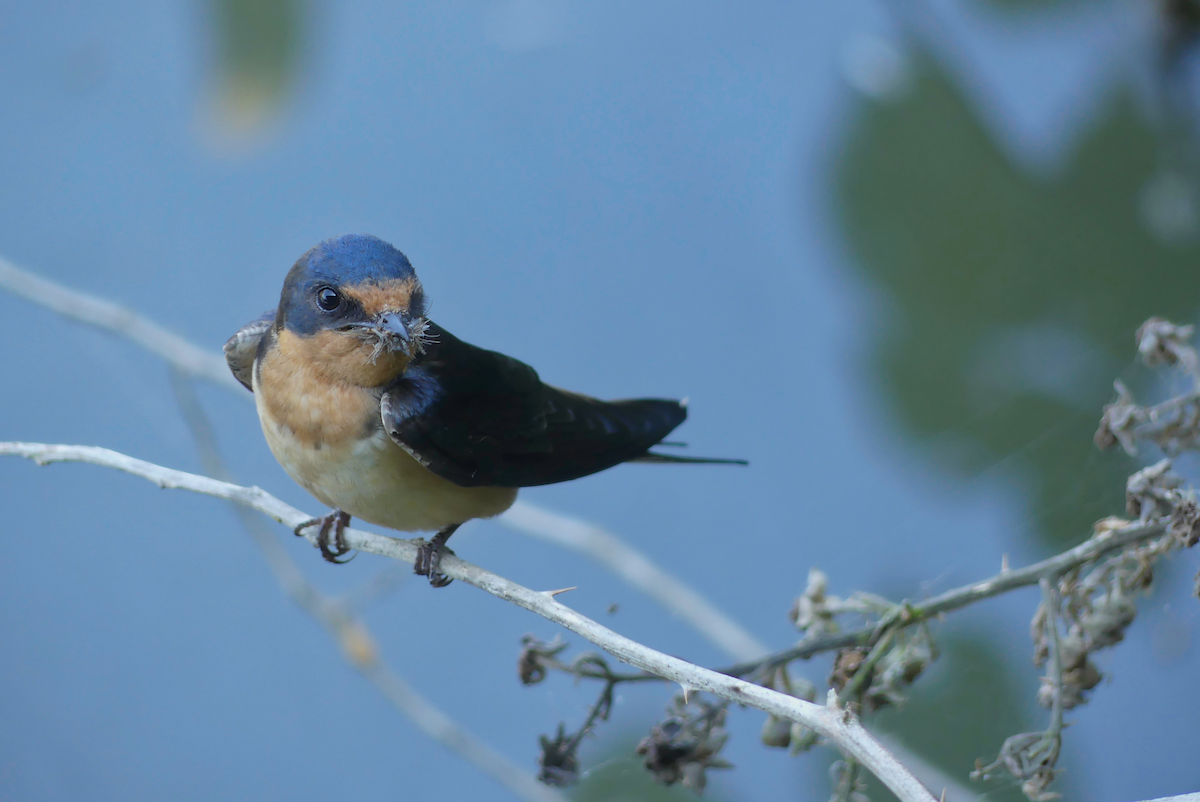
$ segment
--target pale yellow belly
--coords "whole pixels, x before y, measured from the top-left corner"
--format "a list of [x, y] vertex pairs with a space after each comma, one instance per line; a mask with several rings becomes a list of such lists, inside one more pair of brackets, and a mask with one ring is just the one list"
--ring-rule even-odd
[[289, 475], [324, 504], [338, 508], [364, 521], [403, 531], [434, 531], [475, 518], [492, 517], [508, 509], [516, 499], [517, 489], [483, 487], [465, 488], [441, 478], [424, 468], [381, 429], [372, 437], [341, 445], [326, 444], [317, 449], [300, 442], [288, 427], [275, 423], [264, 411], [260, 396], [256, 393], [260, 421], [270, 449]]

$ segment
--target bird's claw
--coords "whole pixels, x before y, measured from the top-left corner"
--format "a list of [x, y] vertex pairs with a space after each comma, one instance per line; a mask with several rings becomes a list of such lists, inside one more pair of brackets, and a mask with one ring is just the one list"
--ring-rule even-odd
[[450, 584], [453, 580], [438, 570], [444, 554], [455, 554], [452, 550], [445, 546], [444, 541], [436, 537], [420, 544], [414, 566], [414, 573], [421, 576], [427, 576], [432, 587], [439, 588]]
[[[311, 519], [300, 524], [294, 530], [294, 535], [303, 536], [303, 530], [319, 524], [320, 528], [317, 535], [316, 544], [325, 560], [332, 563], [341, 564], [348, 562], [352, 557], [345, 559], [339, 559], [351, 551], [344, 537], [344, 530], [348, 526], [351, 516], [339, 509], [335, 509], [325, 516]], [[331, 531], [333, 547], [330, 546], [331, 538]]]

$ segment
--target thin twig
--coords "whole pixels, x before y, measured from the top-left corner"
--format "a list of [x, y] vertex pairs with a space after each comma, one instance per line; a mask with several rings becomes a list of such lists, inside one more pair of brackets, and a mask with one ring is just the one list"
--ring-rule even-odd
[[495, 519], [509, 528], [551, 543], [582, 553], [610, 570], [628, 583], [657, 601], [734, 659], [751, 661], [771, 651], [733, 620], [718, 609], [702, 595], [657, 565], [645, 555], [615, 535], [599, 526], [519, 501], [509, 511]]
[[[606, 628], [562, 604], [554, 595], [526, 588], [449, 554], [440, 565], [445, 574], [537, 614], [589, 640], [622, 661], [696, 691], [703, 691], [810, 727], [854, 757], [905, 802], [933, 802], [934, 797], [865, 730], [850, 709], [838, 705], [835, 693], [824, 707], [692, 664], [647, 647]], [[164, 488], [178, 488], [236, 501], [259, 511], [292, 528], [312, 517], [255, 487], [246, 487], [167, 468], [99, 447], [24, 443], [0, 443], [0, 455], [21, 456], [42, 464], [71, 461], [111, 467], [145, 478]], [[398, 539], [354, 529], [345, 530], [346, 542], [352, 549], [413, 563], [421, 541]]]
[[1063, 726], [1063, 660], [1059, 629], [1060, 605], [1057, 583], [1057, 575], [1052, 576], [1048, 575], [1040, 580], [1044, 598], [1043, 603], [1047, 612], [1046, 629], [1049, 647], [1048, 674], [1052, 687], [1051, 721], [1046, 733], [1048, 737], [1056, 739], [1060, 737]]
[[233, 377], [221, 355], [198, 347], [187, 340], [129, 309], [94, 296], [75, 291], [18, 267], [0, 257], [0, 286], [17, 295], [69, 318], [121, 335], [190, 374], [232, 390], [246, 391]]
[[[1110, 530], [1060, 554], [1021, 569], [1002, 572], [988, 579], [945, 592], [922, 603], [909, 603], [910, 614], [897, 624], [900, 629], [1014, 589], [1037, 584], [1045, 574], [1059, 575], [1108, 553], [1162, 534], [1167, 530], [1165, 522], [1146, 523]], [[818, 654], [852, 646], [868, 645], [878, 633], [877, 625], [871, 624], [854, 629], [804, 640], [792, 647], [759, 660], [741, 663], [721, 670], [731, 676], [745, 676], [769, 670], [798, 659], [807, 659]]]
[[360, 585], [348, 591], [341, 597], [343, 602], [352, 609], [363, 609], [394, 593], [398, 588], [411, 579], [414, 575], [402, 565], [393, 565], [382, 570]]
[[[424, 733], [506, 787], [518, 797], [531, 802], [565, 802], [562, 794], [541, 784], [532, 776], [465, 730], [413, 688], [380, 657], [376, 641], [365, 622], [355, 614], [348, 601], [331, 599], [310, 583], [261, 518], [242, 505], [231, 502], [231, 506], [245, 529], [262, 553], [276, 579], [295, 603], [319, 623], [340, 647], [347, 661], [380, 691], [383, 696]], [[215, 435], [189, 379], [180, 371], [172, 370], [171, 379], [181, 413], [192, 434], [205, 471], [225, 482], [232, 478], [217, 448]]]
[[626, 673], [614, 672], [606, 666], [601, 667], [591, 662], [577, 660], [571, 663], [567, 663], [553, 656], [543, 657], [540, 662], [543, 666], [578, 678], [602, 680], [616, 685], [632, 682], [655, 681], [662, 681], [661, 677], [643, 672], [637, 673]]
[[839, 702], [844, 705], [856, 700], [861, 701], [861, 693], [867, 689], [872, 674], [876, 665], [890, 647], [896, 633], [897, 629], [891, 627], [874, 645], [869, 653], [858, 666], [853, 676], [839, 694]]
[[1062, 648], [1058, 630], [1061, 604], [1058, 588], [1059, 574], [1048, 574], [1040, 579], [1043, 600], [1034, 619], [1035, 643], [1039, 642], [1042, 633], [1046, 638], [1047, 675], [1045, 681], [1050, 685], [1052, 713], [1048, 727], [1045, 731], [1016, 734], [1006, 739], [996, 759], [986, 766], [977, 761], [977, 768], [969, 775], [974, 779], [992, 779], [1002, 770], [1021, 784], [1021, 788], [1026, 797], [1033, 802], [1046, 802], [1060, 798], [1060, 793], [1047, 790], [1058, 772], [1056, 766], [1062, 743], [1064, 698], [1063, 694], [1064, 670]]

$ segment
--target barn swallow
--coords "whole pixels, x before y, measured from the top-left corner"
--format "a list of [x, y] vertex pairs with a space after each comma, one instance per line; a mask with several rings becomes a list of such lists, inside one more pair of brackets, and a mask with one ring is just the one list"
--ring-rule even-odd
[[298, 259], [285, 278], [278, 308], [242, 327], [223, 347], [232, 374], [253, 393], [266, 442], [287, 473], [333, 512], [296, 527], [296, 534], [318, 525], [318, 547], [331, 563], [349, 551], [342, 534], [352, 516], [393, 530], [437, 532], [421, 549], [413, 569], [437, 587], [450, 583], [438, 567], [447, 540], [466, 520], [496, 516], [513, 505], [519, 488], [569, 481], [627, 462], [740, 463], [745, 461], [675, 456], [650, 451], [687, 417], [684, 402], [659, 399], [636, 399], [607, 402], [544, 384], [534, 369], [516, 359], [463, 342], [427, 318], [424, 291], [408, 258], [392, 246], [370, 235], [347, 235], [320, 243]]

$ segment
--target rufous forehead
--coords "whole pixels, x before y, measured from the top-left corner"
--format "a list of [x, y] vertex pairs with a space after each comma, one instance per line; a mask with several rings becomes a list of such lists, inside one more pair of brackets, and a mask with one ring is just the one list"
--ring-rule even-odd
[[391, 279], [376, 283], [368, 283], [355, 286], [346, 286], [342, 288], [344, 293], [360, 303], [367, 316], [373, 316], [385, 310], [394, 311], [408, 310], [413, 301], [421, 298], [422, 290], [419, 282], [413, 277], [403, 279]]

